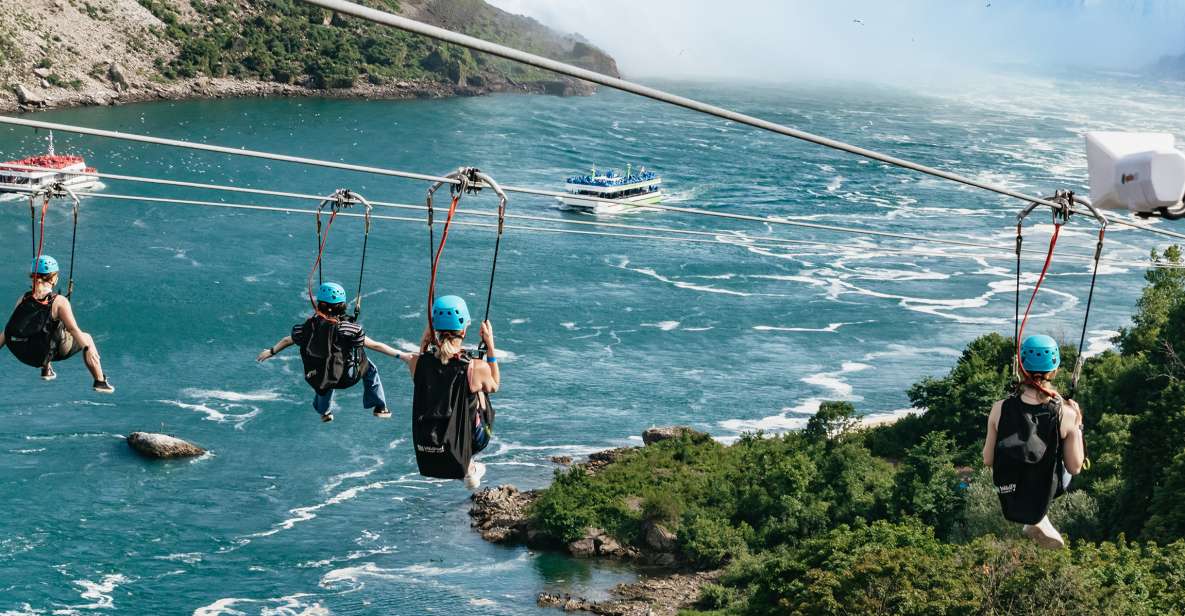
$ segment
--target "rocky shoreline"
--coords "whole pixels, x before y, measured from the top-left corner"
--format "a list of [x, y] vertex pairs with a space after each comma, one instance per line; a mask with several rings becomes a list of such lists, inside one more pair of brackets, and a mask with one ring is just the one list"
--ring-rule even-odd
[[523, 83], [506, 80], [487, 80], [471, 79], [464, 85], [429, 80], [399, 81], [378, 85], [366, 83], [343, 89], [317, 89], [299, 85], [228, 78], [199, 78], [162, 82], [128, 83], [118, 64], [111, 64], [108, 73], [110, 82], [109, 86], [84, 88], [79, 90], [18, 84], [9, 92], [0, 93], [0, 112], [11, 113], [88, 106], [104, 106], [156, 101], [275, 97], [310, 97], [371, 100], [398, 100], [463, 96], [478, 96], [496, 93], [544, 94], [562, 96], [591, 95], [596, 89], [593, 84], [567, 78]]
[[[649, 524], [645, 530], [646, 545], [642, 548], [623, 544], [600, 529], [589, 528], [581, 538], [566, 544], [560, 543], [531, 527], [528, 511], [541, 492], [537, 490], [521, 491], [509, 484], [482, 489], [472, 495], [471, 525], [488, 542], [509, 545], [524, 545], [533, 549], [561, 551], [577, 558], [595, 558], [626, 562], [645, 568], [644, 576], [637, 582], [619, 585], [610, 591], [614, 599], [595, 601], [563, 594], [540, 593], [537, 600], [540, 606], [612, 616], [674, 616], [678, 610], [696, 602], [703, 586], [718, 579], [720, 571], [694, 571], [679, 559], [677, 552], [677, 536], [659, 524]], [[633, 448], [619, 448], [594, 453], [577, 465], [589, 474], [596, 474]], [[651, 428], [643, 433], [644, 446], [688, 433], [703, 434], [686, 427]], [[556, 458], [553, 462], [568, 465], [571, 458]], [[641, 502], [628, 504], [640, 508]]]

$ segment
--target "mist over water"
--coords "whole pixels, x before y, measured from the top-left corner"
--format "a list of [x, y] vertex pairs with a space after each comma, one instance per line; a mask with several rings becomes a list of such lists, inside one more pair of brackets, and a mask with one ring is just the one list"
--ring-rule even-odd
[[623, 72], [628, 76], [779, 81], [803, 79], [922, 83], [964, 82], [982, 78], [982, 73], [1020, 67], [1035, 71], [1082, 67], [1135, 72], [1164, 55], [1185, 53], [1185, 3], [1174, 0], [849, 0], [831, 3], [813, 0], [740, 0], [733, 2], [698, 0], [604, 0], [596, 2], [555, 2], [551, 0], [492, 0], [493, 4], [511, 12], [528, 15], [562, 31], [580, 33], [616, 57]]

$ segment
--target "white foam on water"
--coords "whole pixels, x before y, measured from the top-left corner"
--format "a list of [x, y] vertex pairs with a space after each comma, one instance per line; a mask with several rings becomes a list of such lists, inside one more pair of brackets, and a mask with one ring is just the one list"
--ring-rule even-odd
[[875, 321], [861, 321], [859, 322], [844, 322], [830, 323], [827, 327], [821, 328], [789, 327], [762, 325], [756, 325], [751, 328], [757, 331], [798, 332], [835, 333], [843, 326], [872, 323]]
[[80, 610], [110, 609], [114, 608], [114, 599], [112, 594], [120, 584], [128, 583], [132, 580], [121, 574], [117, 573], [103, 576], [99, 581], [85, 580], [73, 580], [73, 584], [81, 589], [79, 597], [91, 603], [83, 605], [65, 606], [64, 610], [54, 610], [52, 614], [73, 614]]
[[646, 327], [657, 328], [663, 331], [671, 331], [678, 328], [680, 325], [679, 321], [668, 320], [666, 321], [662, 321], [655, 323], [642, 323], [641, 326]]
[[510, 322], [509, 323], [513, 325], [524, 324], [529, 322], [529, 318], [517, 318], [510, 320]]
[[779, 281], [788, 282], [799, 282], [815, 286], [827, 286], [828, 282], [807, 276], [797, 275], [780, 275], [764, 274], [762, 275], [752, 275], [746, 276], [747, 278]]
[[195, 609], [192, 616], [249, 616], [246, 612], [233, 609], [237, 604], [247, 604], [262, 605], [259, 612], [259, 616], [330, 616], [331, 612], [318, 602], [309, 603], [304, 600], [314, 595], [300, 593], [284, 597], [265, 599], [231, 598], [220, 599], [209, 605]]
[[[182, 409], [201, 413], [205, 415], [204, 419], [218, 423], [232, 423], [236, 429], [242, 429], [243, 425], [258, 415], [263, 410], [257, 407], [246, 407], [254, 410], [241, 414], [228, 414], [203, 404], [192, 404], [174, 400], [157, 400], [161, 403], [175, 406]], [[236, 407], [243, 406], [235, 403]]]
[[916, 357], [920, 355], [937, 355], [956, 358], [961, 357], [962, 352], [957, 349], [946, 347], [928, 347], [924, 348], [908, 346], [899, 344], [889, 344], [887, 350], [868, 353], [862, 358], [866, 361], [873, 361], [888, 358], [909, 358]]
[[202, 389], [188, 388], [181, 391], [182, 395], [195, 398], [222, 400], [232, 402], [261, 401], [279, 401], [284, 399], [280, 393], [275, 391], [265, 390], [250, 392], [238, 392], [222, 390], [210, 390]]
[[491, 599], [483, 598], [474, 598], [469, 600], [468, 604], [473, 606], [480, 607], [494, 606], [498, 604]]
[[748, 297], [752, 295], [751, 293], [743, 292], [720, 288], [708, 285], [702, 285], [674, 279], [665, 276], [650, 268], [637, 268], [629, 267], [630, 260], [624, 258], [620, 258], [618, 264], [611, 264], [613, 267], [641, 274], [682, 289], [690, 290], [708, 293], [720, 294], [744, 297]]
[[842, 176], [835, 176], [831, 180], [826, 187], [826, 191], [830, 193], [834, 193], [842, 187], [843, 183], [846, 178]]
[[373, 464], [369, 467], [361, 470], [347, 472], [332, 476], [322, 488], [322, 492], [328, 493], [334, 490], [344, 482], [351, 479], [359, 479], [364, 478], [372, 474], [383, 466], [384, 460], [377, 456], [366, 456], [366, 458], [372, 460]]
[[704, 327], [693, 327], [695, 328], [689, 327], [683, 328], [683, 331], [688, 332], [700, 332], [709, 331], [715, 328], [711, 326], [706, 326]]
[[425, 489], [417, 486], [407, 485], [413, 483], [446, 483], [450, 480], [431, 481], [420, 479], [415, 475], [409, 474], [394, 480], [379, 481], [349, 488], [335, 494], [323, 501], [311, 505], [293, 508], [288, 511], [291, 517], [275, 524], [270, 529], [246, 535], [238, 539], [236, 548], [249, 543], [251, 539], [271, 536], [286, 530], [290, 530], [299, 524], [315, 519], [319, 510], [350, 501], [367, 492], [397, 485], [407, 489]]
[[334, 564], [378, 556], [394, 554], [398, 552], [396, 546], [383, 546], [375, 549], [353, 551], [343, 556], [337, 556], [317, 561], [310, 561], [296, 565], [300, 568], [323, 568]]
[[18, 609], [20, 610], [8, 610], [0, 612], [0, 616], [38, 616], [46, 613], [42, 610], [33, 609], [29, 603], [23, 603]]
[[1114, 339], [1120, 332], [1113, 330], [1092, 330], [1088, 332], [1087, 345], [1083, 352], [1083, 356], [1087, 358], [1097, 356], [1110, 349], [1114, 348]]
[[188, 564], [195, 564], [201, 562], [203, 559], [203, 554], [199, 552], [191, 552], [187, 553], [177, 553], [153, 557], [154, 559], [167, 561], [182, 562]]

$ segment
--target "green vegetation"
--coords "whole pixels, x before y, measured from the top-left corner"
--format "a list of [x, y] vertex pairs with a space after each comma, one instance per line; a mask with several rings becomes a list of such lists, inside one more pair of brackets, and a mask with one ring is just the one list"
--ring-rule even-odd
[[[155, 34], [178, 45], [179, 53], [172, 61], [158, 58], [155, 65], [167, 79], [186, 78], [198, 76], [229, 77], [302, 84], [317, 88], [349, 88], [363, 79], [378, 85], [392, 80], [435, 79], [462, 85], [473, 78], [493, 74], [517, 80], [530, 80], [545, 76], [539, 72], [400, 31], [341, 16], [296, 0], [262, 0], [247, 8], [233, 0], [192, 0], [200, 20], [184, 20], [168, 0], [137, 0], [164, 24]], [[556, 55], [558, 49], [545, 43], [552, 35], [540, 26], [525, 29], [523, 20], [498, 14], [479, 0], [450, 0], [433, 4], [433, 10], [452, 11], [466, 32]], [[363, 3], [385, 10], [399, 10], [396, 0], [372, 0]]]
[[[1013, 341], [992, 333], [972, 342], [946, 377], [924, 379], [909, 390], [911, 400], [929, 411], [889, 426], [865, 430], [855, 428], [855, 409], [847, 403], [826, 403], [803, 431], [769, 438], [751, 434], [726, 447], [705, 437], [682, 436], [628, 452], [593, 476], [577, 469], [557, 473], [556, 482], [539, 497], [532, 511], [532, 526], [562, 542], [581, 537], [587, 527], [601, 527], [625, 543], [646, 547], [647, 529], [659, 524], [677, 535], [677, 556], [695, 568], [726, 568], [719, 583], [704, 588], [697, 610], [719, 615], [852, 614], [1185, 614], [1185, 407], [1185, 364], [1174, 349], [1185, 348], [1185, 269], [1153, 269], [1131, 325], [1117, 339], [1118, 349], [1088, 360], [1078, 396], [1087, 417], [1087, 444], [1095, 466], [1075, 479], [1070, 493], [1054, 502], [1051, 519], [1074, 543], [1070, 550], [1042, 551], [1020, 536], [1018, 527], [1003, 520], [989, 472], [979, 458], [989, 405], [1008, 394]], [[1181, 253], [1175, 247], [1152, 258], [1180, 265]], [[1073, 365], [1073, 350], [1066, 347], [1064, 365]]]

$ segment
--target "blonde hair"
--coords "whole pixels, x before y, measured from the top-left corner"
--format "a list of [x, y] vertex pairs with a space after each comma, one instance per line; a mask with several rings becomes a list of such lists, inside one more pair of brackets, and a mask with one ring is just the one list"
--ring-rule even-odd
[[463, 332], [448, 332], [438, 331], [436, 334], [437, 342], [436, 357], [444, 364], [448, 364], [450, 360], [462, 351], [463, 337]]
[[30, 273], [29, 275], [35, 285], [36, 283], [56, 284], [59, 278], [59, 272], [55, 272], [48, 274]]

